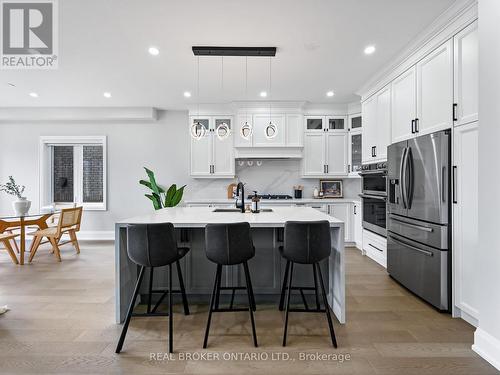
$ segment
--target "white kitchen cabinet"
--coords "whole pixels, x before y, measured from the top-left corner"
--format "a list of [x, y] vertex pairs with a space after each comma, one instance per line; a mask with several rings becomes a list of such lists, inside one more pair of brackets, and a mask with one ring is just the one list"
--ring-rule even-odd
[[453, 121], [453, 39], [446, 42], [431, 52], [416, 64], [417, 76], [417, 115], [415, 127], [416, 136], [427, 134], [452, 127]]
[[303, 176], [314, 176], [323, 175], [325, 172], [325, 145], [324, 134], [320, 133], [305, 133], [304, 136], [304, 146], [303, 169]]
[[[279, 114], [254, 114], [253, 117], [253, 147], [280, 147], [285, 146], [285, 140], [286, 128], [285, 130], [286, 119], [285, 115]], [[270, 123], [271, 121], [276, 127], [277, 132], [275, 137], [271, 138], [266, 138], [266, 129]]]
[[357, 248], [361, 250], [362, 248], [362, 240], [363, 234], [362, 236], [363, 231], [362, 224], [362, 217], [361, 202], [357, 201], [355, 201], [352, 206], [353, 220], [353, 231], [352, 229], [353, 236], [353, 240], [355, 243]]
[[414, 65], [391, 82], [392, 105], [391, 109], [392, 117], [392, 128], [391, 133], [392, 143], [403, 141], [413, 137], [414, 127], [414, 123], [416, 116], [416, 68]]
[[347, 147], [348, 135], [346, 132], [340, 133], [333, 133], [327, 132], [325, 137], [326, 145], [325, 149], [326, 151], [326, 176], [346, 176], [348, 173], [347, 169], [348, 167], [348, 160]]
[[355, 131], [349, 131], [348, 142], [348, 175], [352, 177], [360, 177], [359, 172], [361, 171], [362, 163], [362, 145], [363, 141], [362, 136], [362, 130], [357, 130]]
[[[191, 136], [190, 153], [190, 175], [195, 178], [230, 178], [234, 177], [235, 171], [233, 149], [233, 139], [232, 130], [233, 122], [231, 116], [198, 116], [200, 117], [191, 116], [189, 127], [195, 122], [199, 121], [205, 128], [205, 135], [200, 139], [193, 139]], [[231, 131], [231, 135], [224, 139], [219, 139], [216, 135], [217, 126], [222, 123], [227, 123]]]
[[344, 222], [345, 242], [354, 242], [353, 233], [353, 219], [352, 211], [351, 206], [352, 208], [352, 203], [347, 202], [345, 203], [337, 203], [328, 205], [328, 214]]
[[391, 143], [391, 89], [389, 84], [383, 89], [376, 94], [377, 102], [376, 121], [377, 125], [376, 132], [376, 142], [374, 152], [374, 161], [387, 160], [387, 148]]
[[477, 283], [477, 260], [480, 256], [478, 244], [478, 122], [454, 128], [454, 144], [453, 189], [452, 193], [453, 205], [453, 247], [454, 304], [461, 312], [457, 314], [472, 324], [476, 324], [479, 317], [478, 303], [479, 305], [478, 294], [479, 287]]
[[303, 169], [302, 173], [303, 177], [332, 177], [347, 176], [347, 169], [348, 161], [347, 146], [348, 136], [347, 132], [328, 132], [312, 132], [304, 134], [304, 156], [302, 161]]
[[305, 116], [304, 119], [304, 125], [305, 123], [304, 131], [306, 132], [315, 133], [324, 132], [326, 128], [325, 121], [325, 116]]
[[478, 100], [479, 96], [478, 91], [478, 76], [479, 72], [478, 61], [478, 34], [477, 21], [476, 21], [454, 36], [454, 123], [456, 127], [478, 120]]
[[286, 146], [291, 147], [303, 147], [303, 116], [300, 114], [286, 114]]
[[382, 161], [387, 159], [387, 147], [391, 141], [391, 87], [388, 85], [380, 90], [362, 104], [363, 118], [363, 137], [362, 156], [363, 162], [368, 163], [373, 162]]
[[357, 114], [349, 115], [348, 118], [348, 175], [352, 177], [360, 177], [358, 173], [361, 171], [362, 163], [362, 119], [361, 112]]
[[363, 163], [371, 163], [373, 156], [373, 145], [376, 141], [376, 104], [377, 104], [375, 95], [370, 97], [362, 103], [363, 128], [362, 132], [363, 136], [362, 151], [362, 159]]
[[371, 232], [367, 230], [363, 229], [363, 233], [362, 246], [364, 254], [372, 259], [378, 263], [385, 268], [387, 267], [387, 242], [386, 238], [382, 237]]

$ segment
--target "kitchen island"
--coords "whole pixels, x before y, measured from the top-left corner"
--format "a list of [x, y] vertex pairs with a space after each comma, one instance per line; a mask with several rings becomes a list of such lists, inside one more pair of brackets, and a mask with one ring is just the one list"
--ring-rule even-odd
[[[204, 247], [204, 227], [210, 223], [225, 223], [246, 222], [250, 224], [256, 253], [254, 258], [248, 262], [257, 303], [264, 301], [278, 301], [283, 278], [285, 261], [281, 258], [278, 249], [283, 243], [283, 229], [286, 221], [311, 221], [326, 220], [330, 222], [331, 234], [331, 256], [321, 264], [328, 289], [328, 302], [340, 323], [345, 323], [345, 277], [344, 222], [309, 207], [274, 207], [269, 211], [253, 214], [214, 209], [213, 207], [175, 207], [155, 211], [146, 215], [134, 217], [117, 222], [115, 226], [115, 273], [116, 323], [123, 323], [137, 277], [137, 267], [127, 257], [127, 225], [171, 222], [176, 229], [179, 246], [191, 248], [189, 252], [181, 261], [181, 265], [187, 294], [190, 301], [205, 301], [208, 305], [217, 266], [206, 258]], [[310, 266], [297, 264], [293, 282], [294, 286], [313, 286], [313, 278]], [[228, 285], [243, 285], [243, 273], [239, 266], [230, 266], [223, 274], [223, 284]], [[155, 288], [165, 288], [167, 284], [167, 267], [155, 269]], [[143, 285], [141, 293], [146, 294], [147, 285]], [[177, 276], [173, 275], [173, 280], [177, 280]]]

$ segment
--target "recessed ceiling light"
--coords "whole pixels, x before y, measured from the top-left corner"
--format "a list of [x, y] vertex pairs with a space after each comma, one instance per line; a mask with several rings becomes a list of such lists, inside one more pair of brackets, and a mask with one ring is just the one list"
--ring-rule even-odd
[[325, 94], [329, 97], [333, 97], [334, 96], [334, 92], [333, 91], [329, 91]]
[[376, 49], [374, 45], [370, 45], [368, 46], [364, 49], [364, 53], [368, 55], [374, 53]]
[[38, 98], [39, 96], [36, 92], [32, 92], [28, 94], [30, 95], [29, 96], [33, 98]]
[[187, 91], [183, 93], [184, 97], [189, 98], [191, 97], [191, 93]]
[[111, 96], [112, 96], [110, 92], [104, 92], [103, 95], [105, 98], [111, 98]]
[[267, 92], [263, 91], [261, 92], [260, 93], [260, 97], [267, 97]]
[[150, 47], [149, 47], [148, 51], [151, 55], [155, 56], [159, 55], [160, 52], [158, 48], [153, 46], [152, 46]]

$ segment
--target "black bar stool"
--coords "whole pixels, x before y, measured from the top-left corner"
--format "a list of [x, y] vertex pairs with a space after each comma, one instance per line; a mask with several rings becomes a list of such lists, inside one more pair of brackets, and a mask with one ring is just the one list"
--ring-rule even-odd
[[[251, 322], [254, 346], [258, 347], [253, 312], [255, 309], [255, 301], [247, 261], [254, 257], [255, 251], [250, 232], [250, 226], [248, 222], [242, 223], [220, 224], [207, 224], [205, 232], [206, 255], [209, 260], [217, 264], [217, 268], [214, 285], [210, 301], [209, 312], [205, 335], [204, 339], [203, 348], [207, 347], [209, 332], [211, 321], [212, 313], [217, 312], [242, 311], [246, 311], [246, 308], [233, 308], [234, 294], [236, 289], [246, 289], [248, 300], [248, 308]], [[221, 287], [222, 266], [237, 265], [242, 263], [245, 276], [245, 287]], [[230, 308], [219, 309], [220, 290], [232, 290], [232, 294]]]
[[[137, 264], [140, 268], [139, 274], [118, 344], [116, 348], [116, 353], [120, 353], [123, 345], [130, 321], [132, 316], [169, 316], [169, 352], [173, 353], [173, 315], [172, 308], [173, 302], [172, 297], [173, 293], [181, 293], [183, 301], [185, 314], [189, 314], [189, 310], [179, 260], [185, 256], [189, 250], [188, 248], [181, 248], [177, 247], [177, 241], [173, 223], [161, 223], [157, 224], [132, 224], [127, 227], [127, 252], [130, 260]], [[133, 311], [146, 268], [150, 268], [150, 280], [147, 313], [133, 313]], [[167, 290], [153, 290], [152, 288], [154, 267], [161, 267], [167, 265], [169, 268], [169, 285]], [[176, 263], [180, 286], [180, 290], [172, 290], [172, 264]], [[169, 295], [168, 314], [160, 313], [156, 313], [156, 309], [167, 294]], [[157, 302], [153, 310], [151, 310], [151, 297], [153, 293], [162, 293], [161, 299]]]
[[[330, 256], [331, 250], [331, 241], [330, 226], [329, 221], [325, 221], [307, 222], [302, 222], [290, 221], [285, 223], [284, 236], [284, 246], [280, 248], [281, 255], [287, 260], [280, 301], [280, 310], [283, 310], [283, 301], [285, 294], [285, 290], [287, 290], [285, 309], [285, 318], [283, 340], [283, 346], [286, 346], [288, 320], [289, 312], [309, 312], [326, 313], [332, 344], [337, 349], [337, 343], [326, 294], [321, 269], [319, 262]], [[310, 287], [293, 287], [292, 283], [294, 263], [313, 265], [314, 288]], [[305, 307], [304, 309], [290, 309], [290, 299], [292, 290], [299, 290]], [[303, 290], [311, 290], [315, 289], [316, 305], [316, 309], [310, 309], [307, 304]], [[317, 276], [319, 277], [322, 294], [324, 309], [320, 308], [318, 289]]]

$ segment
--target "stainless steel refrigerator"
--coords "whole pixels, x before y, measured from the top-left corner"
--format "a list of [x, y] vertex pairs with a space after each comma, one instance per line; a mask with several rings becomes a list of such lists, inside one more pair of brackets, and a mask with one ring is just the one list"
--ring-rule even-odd
[[394, 144], [388, 147], [388, 166], [387, 239], [387, 269], [390, 275], [408, 289], [440, 310], [449, 311], [451, 304], [451, 229], [450, 196], [451, 130], [445, 130]]

